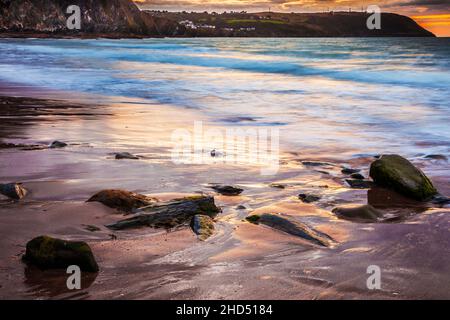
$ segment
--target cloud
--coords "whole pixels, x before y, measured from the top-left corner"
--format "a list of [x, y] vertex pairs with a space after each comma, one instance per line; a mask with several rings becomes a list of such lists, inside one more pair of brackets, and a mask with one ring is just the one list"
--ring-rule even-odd
[[371, 1], [365, 0], [135, 0], [141, 7], [155, 9], [186, 10], [260, 10], [262, 9], [267, 10], [270, 6], [273, 10], [284, 11], [309, 11], [336, 10], [345, 10], [351, 7], [355, 9], [359, 9], [374, 4], [384, 8], [394, 8], [402, 12], [444, 11], [448, 11], [450, 4], [450, 0], [375, 0]]

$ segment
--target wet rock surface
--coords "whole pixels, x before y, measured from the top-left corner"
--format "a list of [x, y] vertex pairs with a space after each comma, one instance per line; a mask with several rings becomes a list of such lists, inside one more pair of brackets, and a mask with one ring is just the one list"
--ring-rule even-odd
[[103, 204], [108, 207], [122, 211], [128, 213], [130, 213], [138, 209], [149, 205], [155, 202], [153, 198], [143, 195], [123, 190], [116, 190], [113, 189], [109, 190], [104, 190], [99, 192], [90, 198], [87, 202], [99, 202]]
[[351, 188], [356, 189], [369, 189], [374, 186], [374, 183], [372, 181], [356, 179], [346, 179], [345, 181]]
[[49, 146], [50, 149], [53, 149], [64, 148], [68, 146], [67, 143], [59, 141], [55, 140], [57, 141], [53, 141]]
[[1, 194], [11, 199], [16, 200], [20, 200], [24, 198], [28, 193], [28, 191], [19, 183], [9, 183], [7, 184], [0, 184], [0, 194]]
[[234, 186], [229, 186], [217, 185], [210, 187], [217, 192], [222, 195], [229, 196], [237, 196], [241, 194], [244, 190], [238, 187]]
[[290, 216], [282, 214], [263, 214], [261, 215], [252, 215], [246, 218], [247, 221], [254, 224], [262, 224], [268, 226], [272, 228], [304, 239], [313, 243], [317, 245], [328, 247], [334, 242], [332, 238], [326, 234], [314, 229], [307, 225]]
[[190, 225], [194, 233], [198, 236], [199, 240], [205, 241], [207, 239], [213, 235], [215, 229], [213, 220], [211, 217], [204, 215], [195, 215], [192, 219]]
[[26, 246], [26, 254], [22, 257], [23, 261], [30, 265], [34, 265], [42, 269], [64, 269], [72, 265], [79, 266], [82, 271], [91, 272], [98, 272], [99, 268], [89, 245], [85, 242], [71, 241], [67, 241], [46, 236], [40, 236], [28, 242]]
[[205, 215], [212, 218], [216, 217], [219, 212], [221, 212], [220, 208], [216, 206], [213, 197], [205, 196], [200, 196], [188, 197], [167, 202], [157, 203], [139, 210], [139, 212], [132, 217], [106, 226], [113, 230], [120, 230], [140, 227], [144, 226], [156, 228], [164, 228], [168, 229], [184, 225], [190, 221], [196, 215]]
[[340, 218], [353, 221], [360, 222], [376, 222], [380, 221], [383, 217], [383, 213], [370, 205], [347, 205], [334, 208], [332, 211], [335, 214]]
[[116, 153], [115, 155], [115, 159], [118, 160], [128, 159], [129, 160], [139, 160], [140, 158], [141, 157], [132, 154], [128, 152], [123, 152], [119, 153]]
[[298, 195], [298, 198], [305, 203], [311, 203], [319, 201], [321, 198], [320, 196], [316, 196], [316, 195], [302, 193]]
[[359, 173], [361, 171], [360, 169], [344, 168], [341, 171], [341, 173], [348, 175]]
[[398, 155], [383, 155], [380, 159], [372, 163], [370, 170], [370, 175], [376, 184], [383, 187], [389, 188], [408, 197], [421, 201], [426, 201], [438, 194], [436, 189], [430, 179], [419, 169], [406, 159]]

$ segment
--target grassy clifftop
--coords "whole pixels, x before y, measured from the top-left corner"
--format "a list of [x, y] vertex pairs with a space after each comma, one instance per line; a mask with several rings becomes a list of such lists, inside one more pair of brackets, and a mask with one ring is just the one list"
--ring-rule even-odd
[[163, 17], [174, 20], [187, 26], [187, 34], [191, 36], [217, 36], [258, 37], [355, 37], [388, 36], [433, 37], [434, 35], [420, 26], [409, 17], [384, 12], [381, 17], [381, 30], [369, 30], [366, 25], [369, 14], [361, 12], [301, 13], [276, 13], [272, 12], [250, 13], [201, 13], [149, 11], [154, 17]]

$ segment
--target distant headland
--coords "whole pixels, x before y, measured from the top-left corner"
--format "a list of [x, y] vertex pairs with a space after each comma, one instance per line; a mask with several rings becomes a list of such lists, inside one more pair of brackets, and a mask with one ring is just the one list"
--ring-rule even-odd
[[[130, 0], [97, 1], [93, 0], [14, 0], [0, 0], [0, 37], [81, 37], [93, 38], [97, 37], [116, 38], [171, 37], [433, 37], [434, 34], [421, 27], [412, 18], [392, 13], [381, 13], [381, 28], [372, 30], [367, 27], [367, 20], [371, 14], [364, 12], [285, 13], [269, 12], [252, 13], [242, 12], [226, 12], [222, 13], [194, 12], [142, 11]], [[68, 13], [67, 8], [73, 4], [80, 7], [81, 29], [70, 30], [67, 26]]]

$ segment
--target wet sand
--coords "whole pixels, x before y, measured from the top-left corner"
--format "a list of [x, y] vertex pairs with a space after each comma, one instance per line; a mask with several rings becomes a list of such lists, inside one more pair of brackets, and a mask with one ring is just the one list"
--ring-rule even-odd
[[[171, 133], [177, 128], [192, 128], [193, 121], [210, 120], [195, 110], [148, 104], [138, 100], [114, 98], [74, 97], [64, 93], [46, 92], [3, 84], [0, 90], [0, 143], [46, 146], [55, 139], [70, 144], [65, 149], [0, 148], [0, 183], [21, 182], [32, 192], [19, 203], [0, 197], [0, 299], [315, 299], [450, 299], [450, 235], [450, 209], [412, 204], [397, 198], [386, 204], [386, 190], [355, 190], [346, 186], [340, 168], [344, 166], [362, 168], [365, 177], [373, 156], [362, 156], [342, 160], [334, 150], [318, 150], [313, 154], [283, 150], [280, 171], [274, 176], [261, 176], [257, 165], [227, 165], [220, 163], [205, 165], [175, 165], [171, 160]], [[216, 224], [216, 234], [205, 242], [199, 241], [188, 227], [167, 231], [146, 228], [113, 232], [103, 226], [122, 218], [119, 213], [100, 204], [84, 202], [92, 195], [105, 188], [119, 188], [154, 196], [162, 201], [200, 192], [214, 195], [216, 203], [223, 209]], [[20, 262], [26, 242], [42, 234], [63, 238], [87, 241], [92, 248], [100, 267], [99, 274], [84, 274], [82, 284], [83, 290], [74, 293], [65, 289], [65, 271], [41, 271]], [[263, 226], [252, 225], [244, 220], [250, 213], [283, 213], [291, 215], [331, 236], [338, 243], [330, 248], [321, 248], [306, 241]], [[401, 213], [404, 218], [392, 223], [362, 224], [338, 219], [331, 211], [339, 203], [368, 203]], [[449, 162], [430, 160], [419, 156], [412, 161], [429, 175], [443, 195], [449, 195]], [[246, 190], [240, 197], [219, 196], [209, 188], [209, 183], [236, 184]], [[379, 265], [382, 271], [382, 290], [372, 292], [366, 288], [367, 268], [371, 265]], [[303, 204], [297, 197], [299, 193], [313, 193], [322, 197], [318, 203]], [[115, 160], [113, 154], [124, 151], [140, 155], [142, 160]], [[304, 161], [330, 161], [333, 165], [314, 167], [302, 165]], [[101, 228], [98, 232], [86, 231], [87, 224]], [[271, 183], [284, 184], [284, 189], [272, 188]], [[26, 96], [34, 98], [15, 98], [11, 96]]]

